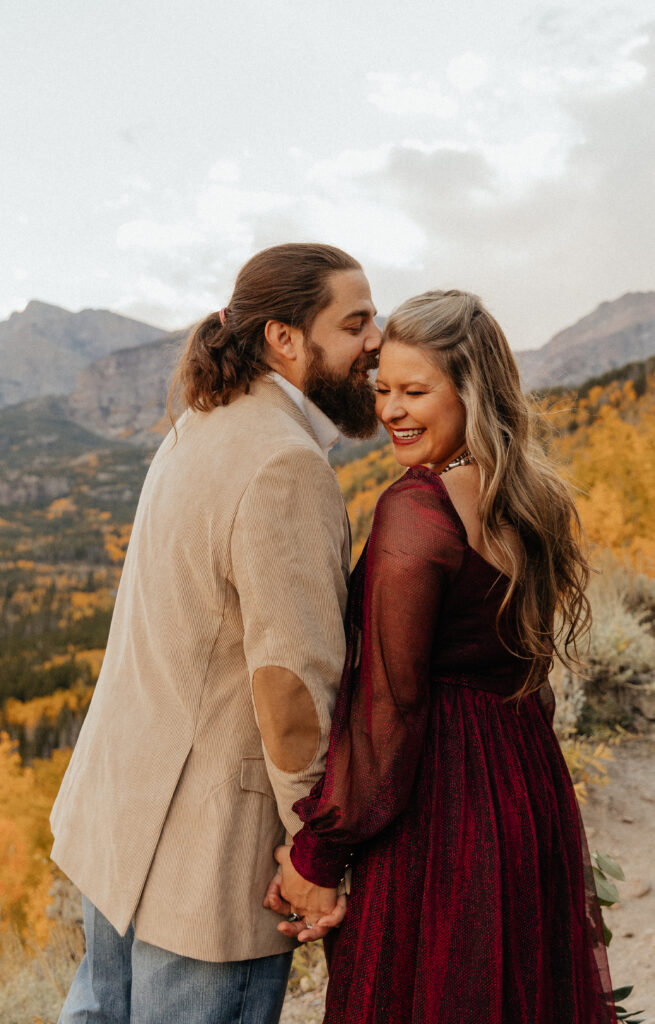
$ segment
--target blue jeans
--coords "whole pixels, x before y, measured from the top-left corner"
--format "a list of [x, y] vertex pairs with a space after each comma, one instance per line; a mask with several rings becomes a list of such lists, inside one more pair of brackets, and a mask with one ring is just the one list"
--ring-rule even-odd
[[87, 950], [70, 989], [59, 1019], [59, 1024], [277, 1024], [281, 1012], [292, 956], [290, 952], [251, 960], [216, 963], [197, 960], [169, 952], [135, 938], [132, 926], [122, 938], [107, 920], [87, 899], [82, 897]]

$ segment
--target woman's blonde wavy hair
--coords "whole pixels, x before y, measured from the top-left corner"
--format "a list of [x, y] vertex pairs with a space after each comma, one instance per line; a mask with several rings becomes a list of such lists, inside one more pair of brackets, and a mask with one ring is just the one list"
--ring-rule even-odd
[[[428, 291], [410, 299], [395, 309], [385, 324], [382, 344], [391, 340], [420, 348], [452, 381], [466, 412], [466, 443], [478, 465], [480, 476], [479, 510], [483, 540], [496, 568], [509, 572], [510, 583], [498, 614], [499, 635], [515, 637], [510, 649], [532, 662], [525, 683], [512, 697], [518, 701], [543, 684], [556, 656], [566, 664], [580, 665], [577, 644], [590, 627], [590, 608], [585, 592], [590, 570], [583, 552], [580, 521], [571, 495], [538, 442], [539, 417], [521, 390], [519, 372], [502, 329], [476, 296], [465, 291]], [[506, 527], [511, 526], [520, 544], [510, 544]]]

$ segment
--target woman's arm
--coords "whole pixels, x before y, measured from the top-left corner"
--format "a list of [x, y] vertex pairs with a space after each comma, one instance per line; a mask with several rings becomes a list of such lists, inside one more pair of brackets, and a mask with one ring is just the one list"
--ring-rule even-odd
[[333, 722], [325, 774], [309, 795], [294, 806], [304, 825], [294, 838], [291, 860], [297, 873], [323, 888], [336, 886], [355, 847], [385, 829], [405, 807], [413, 785], [428, 716], [430, 665], [436, 624], [446, 587], [460, 566], [466, 540], [463, 528], [429, 470], [411, 471], [384, 494], [378, 504], [366, 555], [363, 579], [358, 571], [349, 609], [347, 662]]

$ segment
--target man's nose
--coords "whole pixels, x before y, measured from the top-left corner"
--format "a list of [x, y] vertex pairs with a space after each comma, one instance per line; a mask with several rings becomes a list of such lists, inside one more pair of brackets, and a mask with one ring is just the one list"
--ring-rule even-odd
[[370, 352], [373, 351], [377, 351], [380, 345], [382, 334], [381, 330], [374, 321], [372, 321], [364, 342], [364, 351]]

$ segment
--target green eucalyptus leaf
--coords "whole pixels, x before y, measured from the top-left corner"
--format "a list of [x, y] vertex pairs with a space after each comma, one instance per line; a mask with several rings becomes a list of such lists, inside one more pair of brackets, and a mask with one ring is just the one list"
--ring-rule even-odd
[[[612, 939], [612, 932], [608, 926], [603, 918], [601, 916], [601, 920], [603, 932], [603, 940], [606, 947], [609, 947]], [[618, 998], [625, 998], [623, 995]], [[616, 996], [613, 996], [613, 998], [617, 998]]]
[[627, 999], [633, 990], [633, 986], [626, 986], [612, 990], [611, 995], [615, 1002], [620, 1001]]
[[620, 881], [624, 881], [625, 877], [624, 873], [620, 865], [612, 858], [608, 854], [595, 853], [595, 860], [598, 867], [607, 875]]
[[618, 902], [619, 898], [618, 890], [613, 882], [606, 878], [600, 870], [595, 867], [591, 870], [593, 870], [597, 894], [600, 901], [608, 905]]

